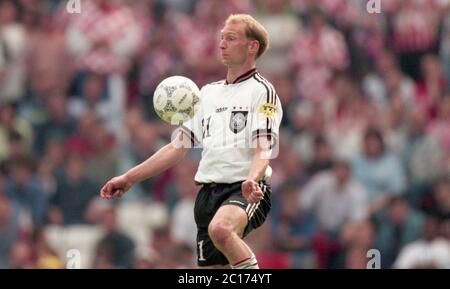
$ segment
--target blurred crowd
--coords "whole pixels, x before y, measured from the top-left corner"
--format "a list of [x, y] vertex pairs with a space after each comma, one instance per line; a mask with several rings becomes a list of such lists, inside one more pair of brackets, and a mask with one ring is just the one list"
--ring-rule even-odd
[[272, 163], [273, 206], [268, 221], [247, 238], [263, 268], [366, 268], [370, 249], [379, 249], [382, 268], [450, 268], [450, 0], [381, 0], [381, 13], [368, 13], [364, 0], [80, 0], [81, 13], [68, 13], [66, 0], [2, 0], [0, 4], [0, 268], [65, 268], [70, 260], [67, 252], [72, 249], [79, 250], [78, 266], [84, 268], [196, 268], [196, 228], [193, 217], [193, 207], [197, 190], [193, 178], [201, 151], [196, 149], [176, 167], [137, 185], [119, 201], [99, 200], [99, 189], [105, 181], [141, 162], [169, 141], [174, 128], [160, 120], [153, 111], [152, 98], [156, 85], [167, 76], [185, 75], [201, 86], [224, 78], [226, 70], [219, 61], [219, 31], [229, 13], [249, 13], [261, 22], [270, 33], [271, 47], [258, 63], [258, 70], [274, 84], [285, 112], [280, 131], [280, 154]]

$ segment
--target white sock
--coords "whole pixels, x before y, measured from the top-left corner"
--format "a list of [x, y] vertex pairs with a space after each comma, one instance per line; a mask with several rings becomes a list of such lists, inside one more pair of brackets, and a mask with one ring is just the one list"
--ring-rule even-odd
[[231, 265], [231, 268], [234, 269], [259, 269], [258, 262], [255, 256], [253, 254], [251, 257], [243, 260], [239, 262], [234, 265]]

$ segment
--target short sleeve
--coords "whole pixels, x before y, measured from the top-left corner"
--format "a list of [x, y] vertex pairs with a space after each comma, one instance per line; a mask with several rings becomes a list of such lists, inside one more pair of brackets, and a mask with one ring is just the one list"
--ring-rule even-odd
[[271, 84], [265, 81], [261, 80], [261, 89], [257, 90], [252, 105], [252, 122], [251, 126], [252, 134], [252, 140], [262, 136], [267, 137], [272, 140], [272, 143], [276, 142], [278, 138], [279, 128], [283, 114], [282, 107], [278, 96], [275, 90]]

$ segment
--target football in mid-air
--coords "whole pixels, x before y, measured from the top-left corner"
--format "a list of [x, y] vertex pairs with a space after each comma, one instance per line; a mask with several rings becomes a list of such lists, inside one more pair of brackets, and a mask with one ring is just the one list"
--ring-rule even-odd
[[182, 76], [172, 76], [161, 81], [154, 92], [153, 101], [154, 108], [157, 114], [161, 119], [170, 124], [177, 125], [193, 117], [197, 109], [200, 98], [200, 92], [198, 86], [189, 78]]

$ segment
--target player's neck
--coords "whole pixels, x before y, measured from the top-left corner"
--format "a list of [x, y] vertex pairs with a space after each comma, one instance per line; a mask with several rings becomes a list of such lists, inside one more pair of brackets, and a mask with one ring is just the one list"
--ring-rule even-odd
[[227, 83], [233, 83], [238, 77], [252, 69], [255, 68], [256, 64], [255, 62], [250, 62], [252, 63], [246, 63], [245, 65], [239, 66], [228, 67], [227, 76], [226, 81], [227, 79]]

